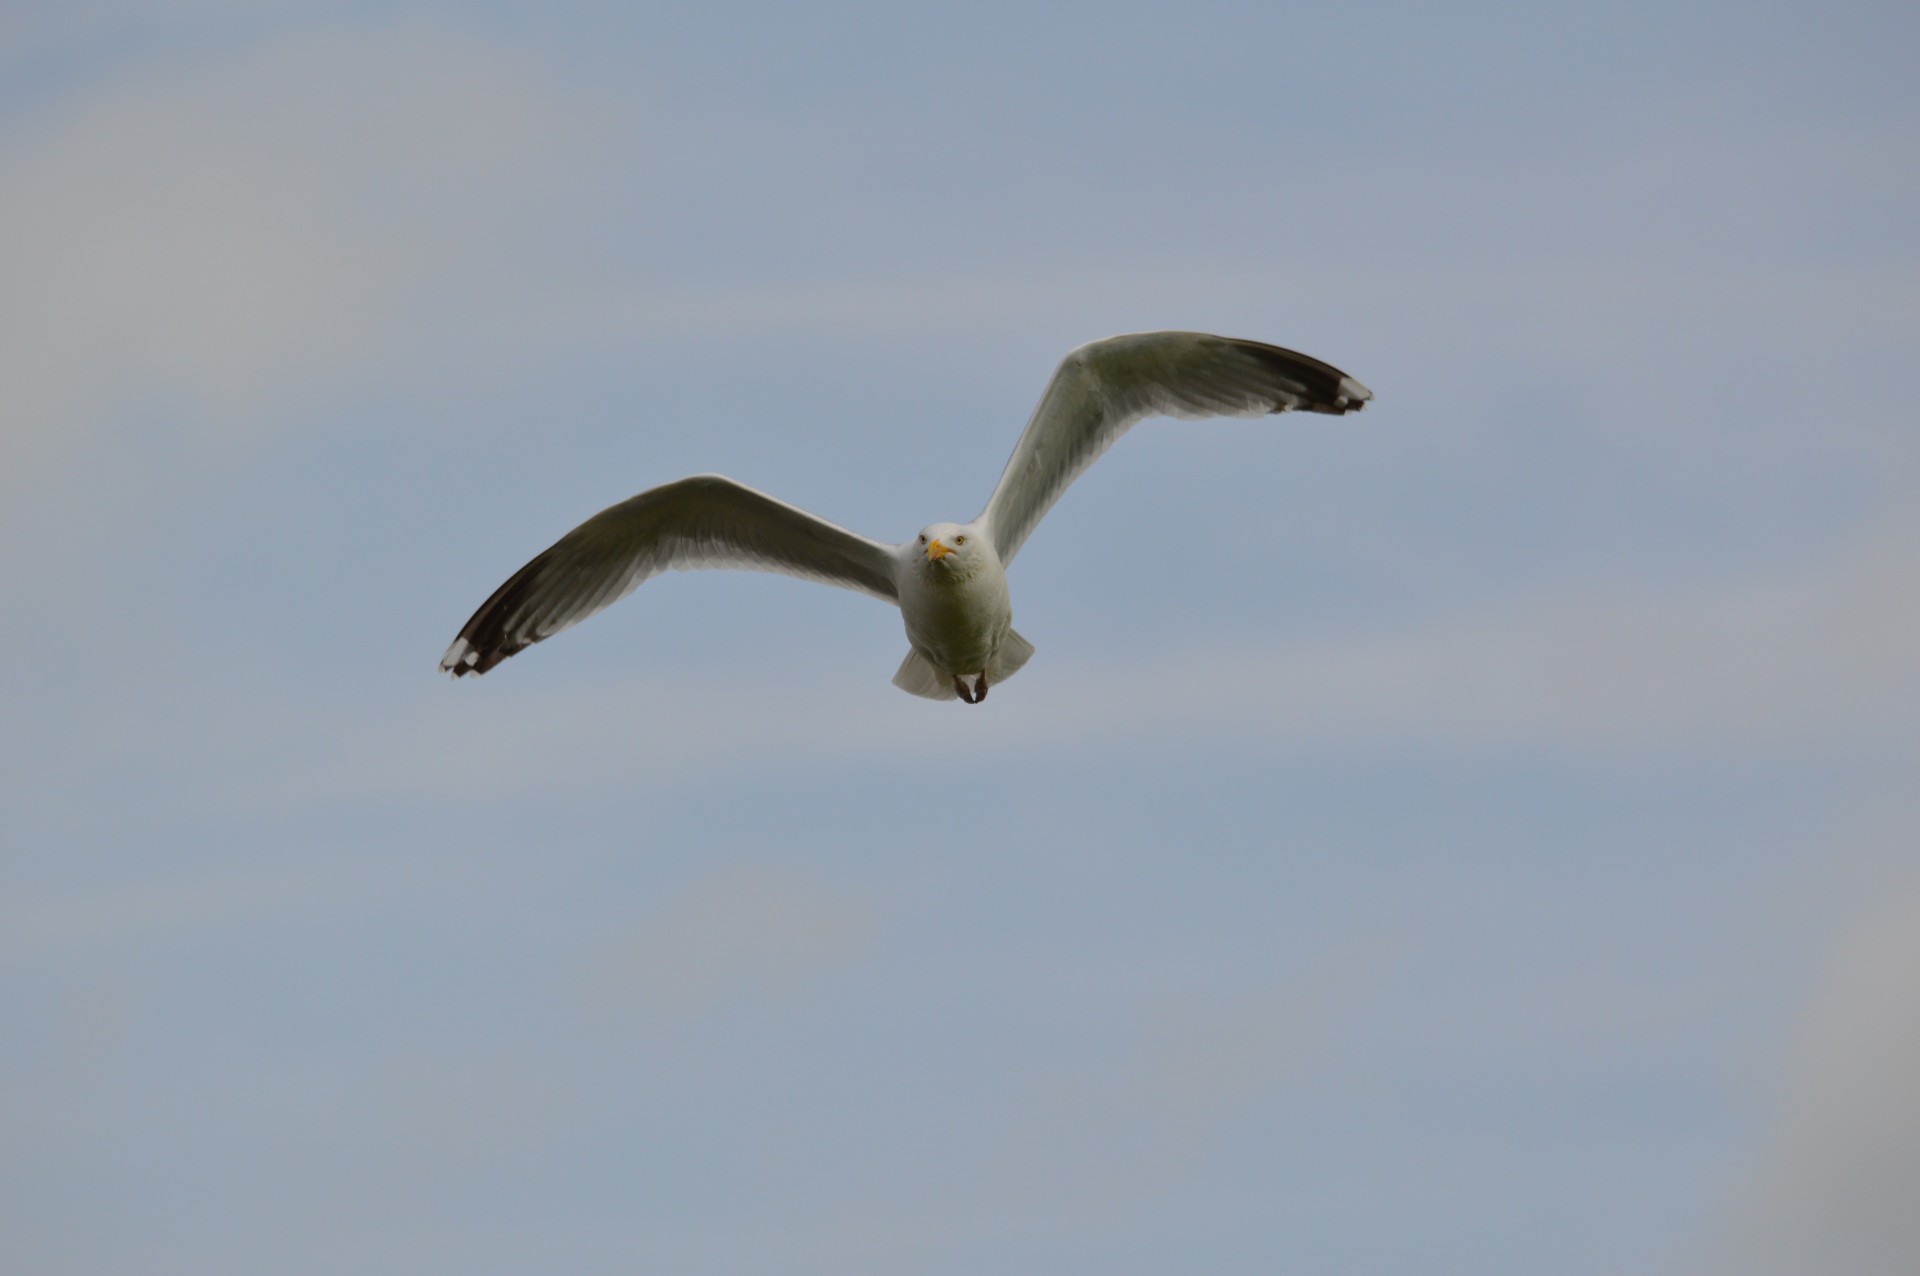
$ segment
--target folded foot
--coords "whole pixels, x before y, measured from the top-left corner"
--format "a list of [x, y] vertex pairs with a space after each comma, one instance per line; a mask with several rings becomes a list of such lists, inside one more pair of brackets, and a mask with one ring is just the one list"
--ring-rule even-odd
[[965, 703], [972, 704], [980, 703], [986, 698], [988, 687], [985, 674], [977, 675], [977, 691], [970, 687], [962, 675], [954, 674], [953, 684], [957, 694]]

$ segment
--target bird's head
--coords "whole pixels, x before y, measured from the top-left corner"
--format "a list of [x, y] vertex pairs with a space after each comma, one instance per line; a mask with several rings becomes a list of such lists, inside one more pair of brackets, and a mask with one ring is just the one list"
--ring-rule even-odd
[[993, 555], [986, 538], [975, 529], [965, 525], [950, 523], [936, 523], [922, 530], [913, 547], [923, 569], [930, 574], [944, 578], [965, 579], [977, 573]]

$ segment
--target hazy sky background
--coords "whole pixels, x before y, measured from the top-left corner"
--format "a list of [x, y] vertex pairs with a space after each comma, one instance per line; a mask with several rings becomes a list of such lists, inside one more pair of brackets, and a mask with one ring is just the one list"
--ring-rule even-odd
[[[0, 813], [0, 1268], [10, 1273], [1044, 1273], [1907, 1274], [1920, 1242], [1920, 286], [1920, 11], [1911, 4], [1055, 4], [351, 5], [95, 2], [0, 10]], [[667, 576], [592, 623], [455, 686], [433, 667], [464, 618], [507, 574], [585, 515], [657, 482], [715, 469], [884, 540], [977, 512], [1059, 355], [1088, 338], [1158, 326], [1208, 329], [1295, 346], [1350, 370], [1379, 395], [1362, 417], [1143, 425], [1077, 484], [1030, 541], [1011, 578], [1033, 663], [980, 709], [910, 699], [887, 682], [906, 647], [895, 613], [855, 594], [740, 572]]]

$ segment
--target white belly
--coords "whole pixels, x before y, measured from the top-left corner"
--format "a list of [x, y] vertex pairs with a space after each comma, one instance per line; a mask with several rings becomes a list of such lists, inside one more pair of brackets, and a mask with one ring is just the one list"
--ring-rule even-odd
[[909, 642], [948, 674], [984, 673], [1011, 626], [1011, 605], [1004, 572], [985, 569], [969, 580], [946, 583], [913, 573], [910, 579], [902, 582], [901, 609]]

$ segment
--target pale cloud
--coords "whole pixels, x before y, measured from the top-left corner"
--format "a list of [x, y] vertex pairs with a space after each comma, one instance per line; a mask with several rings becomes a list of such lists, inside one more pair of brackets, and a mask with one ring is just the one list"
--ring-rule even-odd
[[[788, 773], [907, 755], [922, 745], [936, 712], [944, 740], [998, 759], [1100, 749], [1104, 742], [1203, 735], [1255, 742], [1274, 756], [1412, 746], [1448, 750], [1523, 747], [1605, 756], [1667, 757], [1826, 749], [1848, 742], [1909, 748], [1920, 694], [1910, 655], [1920, 648], [1920, 541], [1896, 525], [1811, 565], [1691, 590], [1595, 586], [1377, 629], [1258, 644], [1194, 639], [1179, 648], [1130, 657], [1074, 653], [1067, 634], [1056, 635], [1024, 675], [978, 713], [907, 703], [881, 677], [892, 651], [892, 616], [852, 601], [846, 623], [876, 626], [881, 638], [798, 668], [691, 669], [678, 673], [552, 672], [565, 661], [566, 634], [489, 679], [377, 706], [349, 693], [308, 705], [299, 689], [277, 688], [231, 724], [241, 734], [299, 726], [302, 738], [247, 746], [284, 764], [247, 787], [247, 802], [274, 805], [362, 795], [437, 795], [489, 802], [508, 794], [570, 794], [667, 784], [737, 771], [772, 755]], [[637, 719], [672, 728], [635, 731]], [[617, 626], [618, 613], [590, 623]]]
[[1862, 731], [1899, 733], [1912, 727], [1920, 697], [1910, 653], [1920, 647], [1920, 538], [1901, 525], [1882, 530], [1828, 560], [1690, 589], [1584, 585], [1559, 596], [1533, 596], [1406, 630], [1275, 651], [1263, 658], [1243, 652], [1195, 662], [1199, 673], [1182, 686], [1188, 700], [1210, 705], [1206, 716], [1234, 713], [1233, 705], [1249, 701], [1320, 740], [1402, 738], [1454, 744], [1536, 744], [1606, 752], [1824, 744]]
[[121, 416], [178, 430], [186, 442], [248, 433], [283, 420], [303, 395], [381, 364], [398, 335], [427, 326], [428, 298], [439, 308], [464, 253], [523, 202], [516, 194], [571, 128], [559, 95], [521, 58], [441, 24], [402, 23], [309, 29], [234, 52], [151, 58], [137, 71], [15, 114], [0, 134], [0, 270], [10, 292], [0, 325], [0, 371], [10, 390], [3, 439], [15, 479], [41, 461], [84, 446]]
[[19, 958], [75, 948], [148, 944], [187, 935], [203, 936], [222, 927], [327, 909], [356, 896], [369, 896], [391, 882], [365, 863], [331, 861], [315, 865], [282, 864], [225, 870], [203, 869], [150, 877], [143, 881], [117, 880], [91, 888], [19, 890], [0, 903], [0, 956]]
[[782, 1000], [798, 994], [822, 973], [857, 959], [868, 946], [877, 917], [876, 902], [866, 894], [776, 863], [734, 864], [690, 883], [680, 893], [630, 923], [622, 936], [598, 946], [584, 978], [592, 1013], [619, 1016], [632, 1012], [689, 1014], [737, 1000]]
[[1898, 868], [1839, 935], [1817, 980], [1817, 993], [1786, 1053], [1783, 1112], [1739, 1193], [1723, 1231], [1708, 1251], [1705, 1270], [1745, 1276], [1799, 1276], [1803, 1273], [1844, 1271], [1859, 1276], [1905, 1276], [1920, 1248], [1920, 1077], [1920, 881], [1912, 876], [1913, 823], [1909, 818], [1888, 831]]
[[92, 42], [190, 30], [238, 20], [258, 21], [317, 7], [311, 0], [23, 0], [0, 9], [0, 56], [21, 60], [63, 51]]
[[[526, 328], [532, 338], [575, 349], [636, 347], [668, 337], [720, 341], [834, 333], [891, 347], [936, 337], [945, 342], [1084, 340], [1135, 327], [1203, 326], [1254, 332], [1326, 353], [1328, 336], [1343, 350], [1393, 360], [1404, 390], [1421, 374], [1485, 377], [1496, 359], [1516, 378], [1575, 372], [1608, 388], [1622, 429], [1661, 435], [1720, 433], [1729, 397], [1756, 391], [1845, 408], [1848, 430], [1876, 399], [1871, 369], [1920, 329], [1920, 262], [1884, 257], [1781, 258], [1778, 241], [1814, 233], [1836, 213], [1823, 187], [1782, 192], [1776, 178], [1783, 166], [1840, 187], [1851, 174], [1900, 171], [1905, 135], [1841, 130], [1710, 138], [1700, 122], [1662, 120], [1613, 147], [1521, 162], [1501, 150], [1411, 169], [1398, 157], [1342, 156], [1337, 171], [1338, 199], [1301, 199], [1291, 177], [1244, 176], [1218, 236], [1149, 240], [1131, 225], [1084, 227], [1065, 243], [1028, 225], [983, 247], [959, 229], [1002, 191], [969, 191], [954, 200], [908, 200], [894, 214], [954, 245], [950, 254], [849, 253], [842, 241], [864, 230], [883, 241], [895, 226], [866, 223], [871, 207], [815, 207], [820, 194], [794, 184], [784, 216], [761, 234], [812, 224], [834, 270], [801, 253], [752, 273], [710, 272], [693, 285], [638, 264], [602, 277], [573, 279]], [[749, 143], [774, 171], [699, 172], [682, 199], [745, 201], [784, 175], [785, 156], [819, 150], [824, 132], [859, 134], [861, 121], [780, 119]], [[1774, 350], [1807, 343], [1811, 318], [1823, 340], [1873, 362], [1852, 369], [1839, 357], [1831, 381], [1781, 373]], [[1607, 193], [1645, 187], [1661, 193], [1628, 217]], [[1901, 180], [1888, 178], [1874, 203], [1896, 209], [1913, 198]], [[1148, 207], [1187, 193], [1114, 192]], [[1401, 395], [1380, 410], [1433, 412]], [[1470, 386], [1498, 416], [1497, 386]], [[1439, 385], [1455, 410], [1462, 385]], [[1163, 220], [1184, 221], [1182, 208], [1162, 208]], [[1755, 379], [1726, 381], [1730, 366]]]
[[1039, 1073], [988, 1129], [977, 1156], [964, 1163], [956, 1194], [979, 1212], [978, 1224], [1042, 1234], [1099, 1233], [1124, 1226], [1126, 1219], [1189, 1180], [1252, 1115], [1272, 1111], [1308, 1084], [1336, 1091], [1341, 1083], [1324, 1072], [1354, 1007], [1367, 1003], [1391, 963], [1357, 948], [1317, 954], [1311, 972], [1234, 995], [1185, 996], [1137, 1008], [1133, 1037], [1058, 1069]]

